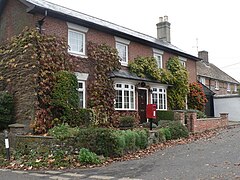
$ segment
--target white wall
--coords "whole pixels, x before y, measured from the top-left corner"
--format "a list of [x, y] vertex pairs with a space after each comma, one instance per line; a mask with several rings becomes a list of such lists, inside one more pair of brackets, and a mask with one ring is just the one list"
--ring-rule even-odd
[[240, 96], [238, 95], [234, 95], [230, 96], [214, 96], [214, 113], [215, 117], [219, 117], [219, 113], [229, 113], [229, 120], [232, 121], [240, 121]]

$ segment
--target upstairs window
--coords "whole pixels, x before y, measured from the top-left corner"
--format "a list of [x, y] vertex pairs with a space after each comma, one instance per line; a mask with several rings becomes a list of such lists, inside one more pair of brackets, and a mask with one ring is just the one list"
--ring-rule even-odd
[[234, 84], [234, 92], [237, 92], [238, 91], [237, 86], [238, 85]]
[[116, 49], [117, 49], [120, 60], [121, 65], [126, 66], [128, 65], [128, 46], [130, 43], [130, 41], [126, 40], [121, 38], [115, 37], [116, 43]]
[[179, 57], [180, 65], [181, 63], [183, 67], [186, 67], [186, 63], [187, 59], [182, 57]]
[[204, 77], [200, 77], [199, 80], [204, 86], [205, 84], [205, 78]]
[[69, 47], [68, 52], [75, 55], [86, 55], [85, 49], [86, 47], [86, 41], [85, 39], [86, 33], [88, 30], [89, 29], [75, 24], [70, 23], [66, 23], [68, 24], [68, 43]]
[[215, 90], [219, 90], [219, 81], [217, 80], [215, 80]]
[[156, 60], [158, 68], [163, 68], [163, 51], [157, 49], [153, 49], [153, 56]]
[[227, 83], [227, 92], [230, 92], [231, 91], [231, 87], [230, 83]]

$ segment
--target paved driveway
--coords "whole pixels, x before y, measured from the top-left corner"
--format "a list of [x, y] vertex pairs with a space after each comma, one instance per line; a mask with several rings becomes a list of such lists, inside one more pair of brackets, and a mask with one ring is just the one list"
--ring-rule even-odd
[[[157, 152], [150, 156], [141, 159], [114, 163], [106, 167], [83, 170], [74, 170], [47, 172], [29, 172], [25, 175], [20, 172], [11, 173], [11, 175], [15, 174], [17, 175], [17, 179], [22, 180], [21, 177], [32, 179], [56, 179], [60, 180], [81, 179], [114, 179], [129, 180], [133, 179], [154, 180], [164, 180], [171, 179], [176, 180], [219, 179], [240, 179], [240, 125], [239, 127], [224, 130], [218, 135], [208, 140], [201, 140], [185, 145], [179, 145], [163, 150]], [[7, 180], [7, 176], [9, 172], [0, 171], [0, 179]]]

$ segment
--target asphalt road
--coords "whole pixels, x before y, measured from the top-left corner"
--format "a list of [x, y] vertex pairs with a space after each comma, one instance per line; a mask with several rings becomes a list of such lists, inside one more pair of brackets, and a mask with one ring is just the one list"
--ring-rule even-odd
[[0, 170], [0, 180], [37, 180], [56, 179], [60, 180], [83, 179], [87, 179], [91, 180], [96, 179], [110, 179], [133, 180], [198, 180], [219, 179], [223, 180], [240, 179], [240, 126], [235, 127], [235, 128], [223, 130], [219, 135], [210, 139], [204, 139], [185, 145], [179, 145], [159, 151], [147, 157], [141, 159], [122, 162], [117, 162], [105, 167], [81, 170], [49, 171], [34, 172], [8, 171]]

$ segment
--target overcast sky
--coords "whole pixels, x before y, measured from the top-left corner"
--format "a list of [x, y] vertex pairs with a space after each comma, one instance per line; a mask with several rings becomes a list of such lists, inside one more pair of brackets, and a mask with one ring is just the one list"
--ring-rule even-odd
[[75, 10], [76, 10], [89, 15], [97, 17], [140, 32], [155, 37], [157, 33], [156, 26], [161, 16], [167, 15], [170, 23], [171, 23], [171, 43], [181, 49], [190, 54], [197, 56], [197, 50], [206, 50], [209, 54], [209, 61], [214, 64], [240, 82], [240, 19], [239, 1], [235, 0], [154, 0], [72, 0], [46, 0]]

